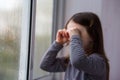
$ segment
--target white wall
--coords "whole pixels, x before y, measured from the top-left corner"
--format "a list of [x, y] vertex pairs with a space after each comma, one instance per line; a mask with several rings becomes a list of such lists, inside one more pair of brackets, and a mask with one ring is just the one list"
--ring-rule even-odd
[[66, 21], [74, 14], [78, 12], [89, 11], [95, 12], [96, 13], [101, 16], [101, 10], [102, 6], [101, 8], [102, 4], [101, 6], [102, 1], [100, 0], [66, 0], [65, 7], [65, 21]]
[[98, 14], [101, 20], [103, 26], [104, 40], [105, 50], [108, 57], [110, 61], [110, 80], [120, 80], [120, 75], [119, 77], [120, 72], [120, 68], [119, 70], [120, 64], [119, 60], [120, 54], [120, 35], [119, 37], [120, 31], [119, 32], [120, 28], [120, 7], [119, 9], [120, 5], [120, 0], [66, 0], [65, 11], [65, 22], [74, 14], [78, 12], [89, 11], [96, 12], [94, 13]]
[[120, 7], [119, 9], [120, 5], [120, 0], [108, 0], [110, 1], [106, 0], [103, 0], [102, 13], [102, 19], [103, 27], [104, 35], [105, 43], [104, 41], [105, 45], [105, 49], [110, 61], [110, 69], [111, 67], [110, 72], [110, 80], [120, 80], [120, 68], [119, 70], [120, 66], [119, 58], [120, 56], [120, 35], [119, 37], [120, 31]]

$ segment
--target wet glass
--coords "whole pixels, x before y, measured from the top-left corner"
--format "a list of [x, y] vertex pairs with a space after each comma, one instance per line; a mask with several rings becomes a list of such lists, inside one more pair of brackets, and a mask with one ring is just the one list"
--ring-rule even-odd
[[36, 11], [36, 22], [35, 37], [35, 49], [34, 56], [33, 60], [34, 58], [33, 71], [33, 78], [35, 79], [39, 77], [47, 75], [48, 73], [40, 69], [40, 62], [42, 57], [49, 46], [50, 46], [51, 42], [52, 26], [52, 18], [53, 4], [53, 0], [37, 0]]
[[[23, 59], [24, 60], [23, 62], [19, 61], [23, 58], [20, 57], [20, 55], [25, 55], [27, 57], [26, 53], [22, 53], [21, 48], [22, 47], [24, 46], [22, 45], [21, 45], [24, 40], [22, 41], [21, 42], [22, 36], [23, 33], [28, 31], [26, 28], [26, 30], [22, 28], [29, 27], [27, 26], [23, 26], [23, 19], [25, 16], [26, 15], [22, 13], [26, 13], [25, 8], [25, 4], [29, 4], [25, 2], [27, 1], [21, 0], [0, 0], [0, 80], [19, 80], [21, 79], [19, 78], [24, 76], [20, 76], [22, 72], [22, 70], [26, 70], [27, 69], [21, 69], [26, 67], [24, 67], [20, 68], [21, 64], [19, 63], [24, 63], [21, 65], [26, 65], [26, 61], [27, 60]], [[24, 80], [26, 79], [22, 79], [20, 80]], [[25, 72], [27, 71], [23, 71]], [[27, 41], [26, 42], [27, 44]], [[25, 44], [24, 45], [25, 47]], [[27, 48], [26, 49], [27, 51]]]

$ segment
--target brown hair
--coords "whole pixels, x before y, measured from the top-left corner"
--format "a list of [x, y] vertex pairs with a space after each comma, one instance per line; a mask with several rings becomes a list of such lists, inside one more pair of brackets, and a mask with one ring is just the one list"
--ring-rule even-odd
[[92, 53], [96, 53], [103, 57], [104, 58], [106, 62], [107, 74], [107, 80], [109, 80], [109, 65], [108, 60], [105, 53], [104, 49], [103, 40], [103, 35], [101, 23], [99, 18], [95, 13], [89, 12], [80, 12], [82, 13], [78, 13], [72, 16], [68, 21], [65, 27], [67, 30], [67, 25], [71, 20], [78, 24], [83, 25], [86, 29], [91, 38], [92, 38], [93, 42]]

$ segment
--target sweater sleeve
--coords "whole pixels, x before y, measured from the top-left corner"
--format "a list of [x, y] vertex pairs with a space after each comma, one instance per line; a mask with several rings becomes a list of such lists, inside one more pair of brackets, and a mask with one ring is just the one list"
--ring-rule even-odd
[[53, 43], [48, 49], [42, 59], [40, 63], [40, 68], [46, 71], [51, 72], [64, 72], [66, 69], [65, 63], [64, 62], [65, 58], [64, 57], [58, 58], [56, 58], [58, 52], [62, 49], [63, 45], [59, 44], [58, 43], [54, 41]]
[[106, 67], [104, 59], [97, 54], [91, 54], [90, 56], [86, 56], [85, 53], [84, 48], [83, 50], [82, 42], [81, 38], [77, 35], [73, 35], [71, 39], [70, 46], [71, 46], [70, 49], [70, 61], [73, 66], [79, 70], [82, 70], [87, 73], [94, 75], [102, 75], [105, 71], [106, 68], [105, 65]]

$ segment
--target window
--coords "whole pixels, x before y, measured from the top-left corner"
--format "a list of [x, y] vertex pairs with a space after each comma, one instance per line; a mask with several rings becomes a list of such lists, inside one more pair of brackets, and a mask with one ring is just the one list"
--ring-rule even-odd
[[45, 52], [50, 45], [51, 44], [52, 28], [52, 20], [53, 4], [53, 0], [37, 0], [36, 5], [36, 21], [35, 25], [36, 25], [35, 29], [36, 27], [35, 32], [35, 45], [34, 50], [35, 48], [34, 52], [34, 56], [33, 60], [34, 58], [33, 69], [33, 79], [35, 79], [45, 75], [48, 74], [48, 73], [42, 70], [41, 70], [39, 66], [40, 66], [40, 61]]
[[[28, 80], [26, 79], [33, 80], [39, 80], [40, 77], [43, 77], [49, 73], [40, 69], [39, 67], [41, 58], [50, 45], [53, 40], [54, 40], [57, 29], [60, 28], [58, 24], [61, 24], [63, 20], [57, 20], [58, 15], [62, 15], [60, 11], [58, 14], [58, 10], [57, 12], [59, 6], [58, 4], [60, 1], [59, 2], [55, 0], [0, 0], [0, 80]], [[53, 13], [53, 10], [54, 11], [56, 12]], [[54, 9], [53, 7], [54, 5]], [[54, 18], [54, 22], [53, 20]]]
[[27, 63], [28, 51], [28, 47], [29, 25], [29, 8], [30, 1], [26, 0], [0, 0], [0, 80], [26, 80], [27, 68]]

